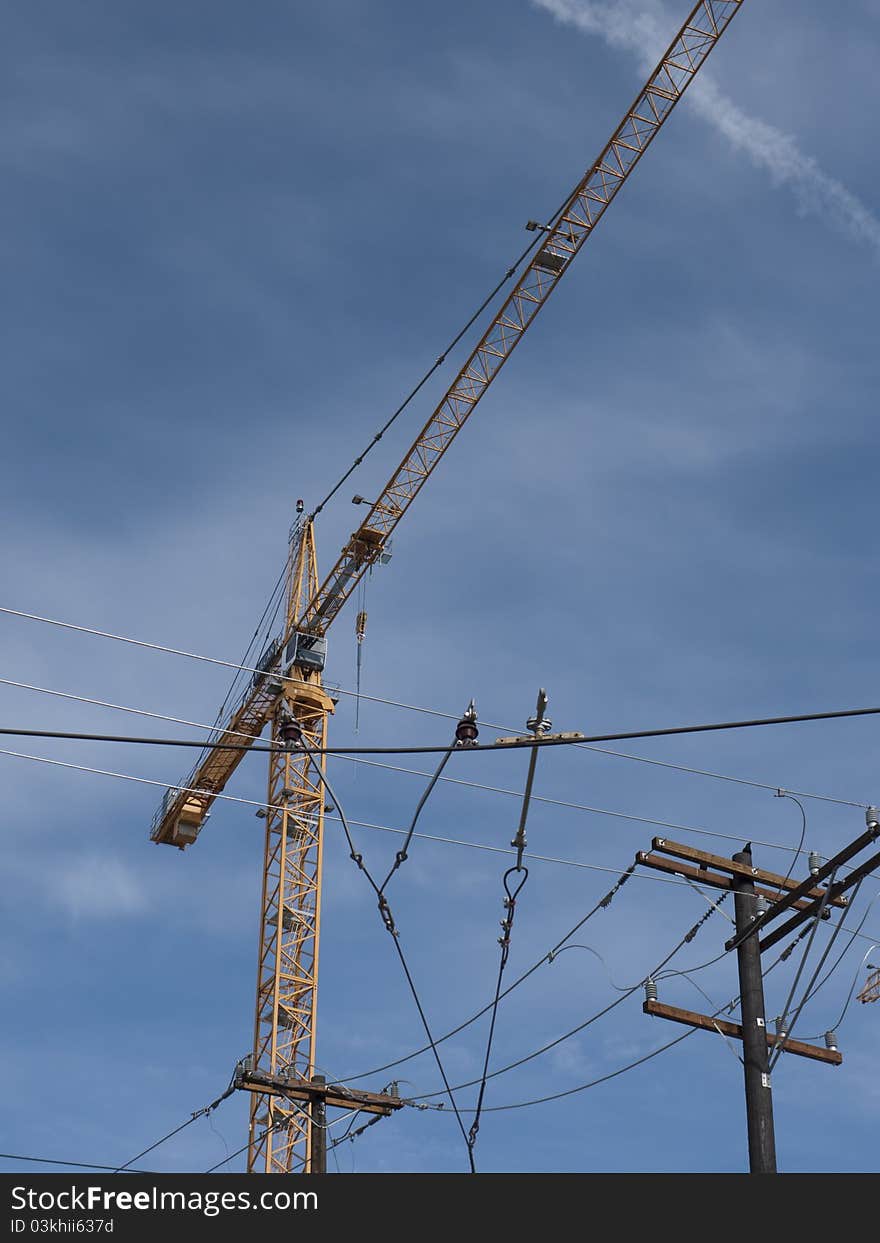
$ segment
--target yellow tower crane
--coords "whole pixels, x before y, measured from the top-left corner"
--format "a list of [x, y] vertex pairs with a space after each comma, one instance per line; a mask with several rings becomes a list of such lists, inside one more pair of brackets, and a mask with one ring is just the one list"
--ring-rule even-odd
[[[301, 517], [293, 530], [288, 558], [286, 623], [280, 640], [269, 649], [241, 699], [185, 781], [167, 792], [152, 825], [152, 840], [183, 848], [193, 844], [218, 793], [222, 792], [246, 751], [220, 748], [222, 740], [256, 740], [270, 721], [273, 744], [299, 739], [310, 748], [324, 748], [332, 701], [322, 686], [327, 631], [366, 571], [384, 555], [390, 536], [554, 288], [740, 8], [744, 0], [701, 0], [694, 8], [604, 148], [549, 224], [527, 224], [541, 235], [529, 264], [409, 450], [322, 583], [317, 572], [313, 515]], [[307, 1114], [293, 1100], [316, 1100], [315, 1026], [320, 928], [322, 838], [324, 809], [323, 756], [280, 749], [269, 760], [260, 941], [252, 1071], [258, 1081], [289, 1084], [289, 1094], [255, 1092], [252, 1099], [248, 1169], [252, 1172], [314, 1172], [318, 1167]]]

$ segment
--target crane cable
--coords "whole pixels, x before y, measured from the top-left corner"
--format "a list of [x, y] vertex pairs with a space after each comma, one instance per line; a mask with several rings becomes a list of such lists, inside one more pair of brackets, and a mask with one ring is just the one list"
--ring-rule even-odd
[[509, 268], [491, 291], [414, 387], [339, 480], [309, 515], [309, 522], [314, 520], [372, 450], [437, 370], [445, 361], [450, 351], [459, 343], [504, 286], [514, 276], [530, 254], [543, 241], [543, 233], [539, 232]]

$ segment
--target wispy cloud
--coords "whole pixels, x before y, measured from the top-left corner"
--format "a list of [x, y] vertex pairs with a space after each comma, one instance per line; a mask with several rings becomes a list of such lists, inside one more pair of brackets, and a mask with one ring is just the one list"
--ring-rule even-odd
[[[790, 188], [800, 215], [818, 217], [839, 233], [856, 242], [869, 245], [880, 258], [880, 219], [840, 181], [823, 172], [816, 159], [803, 151], [793, 136], [748, 113], [720, 89], [710, 72], [704, 69], [689, 89], [685, 100], [695, 112], [724, 136], [735, 150], [747, 156], [754, 166], [768, 173], [774, 185]], [[534, 5], [586, 34], [599, 36], [610, 46], [635, 54], [646, 73], [658, 62], [676, 28], [676, 20], [658, 0], [617, 0], [614, 4], [580, 0], [533, 0]]]
[[66, 866], [52, 877], [50, 883], [61, 905], [75, 918], [94, 918], [115, 917], [140, 913], [146, 908], [146, 897], [132, 870], [120, 860], [93, 855], [70, 860]]

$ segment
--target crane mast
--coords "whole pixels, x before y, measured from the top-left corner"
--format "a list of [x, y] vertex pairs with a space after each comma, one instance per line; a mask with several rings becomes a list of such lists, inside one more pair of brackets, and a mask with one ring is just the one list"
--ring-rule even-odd
[[[277, 690], [272, 723], [272, 738], [279, 748], [269, 758], [257, 990], [252, 1070], [272, 1077], [311, 1081], [314, 1071], [324, 800], [321, 776], [327, 758], [283, 747], [292, 734], [310, 748], [323, 748], [332, 701], [321, 685], [321, 669], [292, 665], [298, 677]], [[304, 1172], [312, 1171], [311, 1132], [307, 1115], [281, 1095], [254, 1095], [251, 1100], [248, 1172], [283, 1173], [301, 1166]], [[313, 523], [308, 519], [294, 530], [289, 551], [286, 618], [289, 630], [318, 582]]]
[[[318, 578], [312, 518], [303, 519], [294, 530], [289, 557], [286, 623], [283, 634], [270, 646], [226, 724], [212, 732], [208, 745], [185, 782], [168, 791], [152, 823], [152, 840], [184, 848], [194, 842], [217, 795], [221, 793], [247, 751], [221, 749], [218, 743], [256, 739], [270, 721], [275, 742], [292, 721], [309, 747], [323, 747], [332, 703], [321, 685], [327, 631], [367, 570], [381, 558], [391, 535], [693, 79], [739, 9], [744, 0], [702, 0], [694, 8], [604, 148], [548, 225], [528, 223], [541, 234], [538, 246], [516, 284], [357, 530], [353, 532], [323, 583]], [[293, 1081], [310, 1079], [313, 1075], [320, 906], [321, 849], [324, 800], [319, 765], [325, 759], [280, 750], [270, 755], [254, 1055], [254, 1068]], [[248, 1169], [255, 1172], [311, 1171], [311, 1141], [305, 1116], [282, 1097], [255, 1095], [252, 1108]]]

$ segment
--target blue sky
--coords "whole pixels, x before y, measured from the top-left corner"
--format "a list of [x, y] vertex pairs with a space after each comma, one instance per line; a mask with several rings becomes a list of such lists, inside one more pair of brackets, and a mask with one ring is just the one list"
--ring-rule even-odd
[[[328, 0], [320, 6], [36, 2], [7, 12], [2, 213], [6, 303], [3, 605], [233, 660], [245, 646], [280, 565], [296, 497], [319, 500], [526, 243], [524, 221], [549, 215], [603, 146], [687, 6], [669, 1], [409, 4]], [[876, 306], [880, 188], [869, 151], [880, 4], [852, 2], [845, 22], [816, 0], [746, 3], [704, 71], [710, 81], [677, 111], [397, 532], [392, 563], [369, 582], [363, 689], [377, 696], [457, 713], [473, 695], [484, 719], [519, 728], [545, 685], [555, 727], [593, 732], [876, 703]], [[0, 757], [7, 884], [0, 947], [3, 990], [4, 1151], [109, 1163], [122, 1162], [220, 1093], [252, 1037], [261, 828], [249, 805], [220, 803], [197, 846], [181, 855], [147, 840], [158, 788]], [[538, 794], [723, 835], [666, 834], [724, 854], [752, 837], [757, 864], [785, 871], [801, 814], [775, 787], [878, 802], [876, 728], [870, 719], [638, 744], [631, 754], [761, 782], [768, 790], [583, 750], [541, 756]], [[737, 1171], [746, 1165], [741, 1069], [722, 1040], [700, 1033], [633, 1072], [558, 1103], [484, 1116], [476, 1160], [484, 1170]], [[434, 1030], [444, 1032], [489, 1000], [497, 966], [502, 856], [421, 840], [396, 882], [394, 912]], [[417, 1017], [370, 895], [328, 823], [319, 1036], [321, 1066], [340, 1079], [405, 1054], [422, 1043]], [[228, 681], [221, 669], [4, 617], [0, 676], [195, 720], [212, 720]], [[872, 1069], [878, 1008], [853, 1004], [841, 1029], [841, 1069], [783, 1058], [773, 1075], [779, 1164], [784, 1171], [875, 1171], [880, 1102]], [[536, 803], [528, 827], [533, 851], [590, 867], [535, 862], [517, 913], [510, 972], [525, 970], [601, 897], [656, 830], [649, 824]], [[603, 955], [617, 984], [639, 981], [708, 907], [689, 887], [638, 876], [577, 937]], [[490, 1107], [563, 1091], [616, 1069], [679, 1033], [642, 1015], [638, 996], [553, 1052], [490, 1082]], [[538, 971], [501, 1009], [493, 1065], [510, 1062], [571, 1029], [616, 996], [599, 961], [576, 949]], [[336, 1150], [342, 1171], [464, 1170], [464, 1148], [451, 1116], [410, 1110]], [[347, 497], [379, 490], [453, 374], [447, 370], [394, 429], [317, 524], [320, 563], [327, 568], [358, 518]], [[420, 822], [424, 833], [505, 847], [519, 815], [517, 798], [443, 784]], [[336, 761], [330, 774], [350, 818], [395, 827], [406, 825], [424, 784], [420, 777]], [[1, 685], [4, 722], [37, 728], [156, 732], [150, 722]], [[203, 1170], [244, 1143], [245, 1101], [234, 1099], [150, 1156], [155, 1170]], [[10, 748], [172, 783], [190, 756], [85, 744], [11, 744]], [[447, 740], [442, 720], [365, 703], [359, 741], [384, 745]], [[807, 799], [807, 846], [829, 856], [863, 828], [859, 807]], [[798, 1025], [812, 1036], [836, 1019], [869, 940], [858, 940]], [[455, 758], [448, 775], [518, 791], [525, 758], [492, 754]], [[329, 679], [351, 688], [356, 654], [351, 608], [331, 631]], [[443, 1047], [453, 1082], [474, 1078], [486, 1030], [478, 1024]], [[716, 914], [672, 966], [695, 966], [719, 953], [730, 926]], [[738, 991], [728, 958], [693, 977], [719, 1006]], [[250, 756], [227, 792], [263, 799], [266, 768]], [[425, 1057], [400, 1070], [414, 1096], [437, 1089], [436, 1070]], [[671, 1004], [709, 1008], [682, 976], [660, 989]], [[354, 741], [353, 707], [343, 696], [331, 727], [335, 743]], [[795, 959], [767, 981], [769, 1014], [787, 995]], [[398, 839], [361, 829], [369, 859], [391, 858]], [[876, 891], [868, 880], [846, 922], [854, 928]]]

